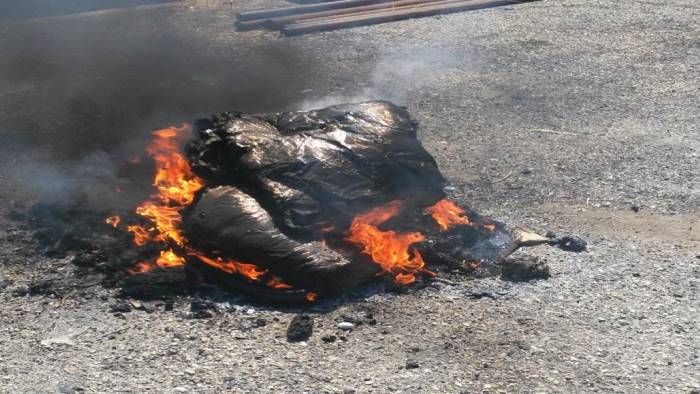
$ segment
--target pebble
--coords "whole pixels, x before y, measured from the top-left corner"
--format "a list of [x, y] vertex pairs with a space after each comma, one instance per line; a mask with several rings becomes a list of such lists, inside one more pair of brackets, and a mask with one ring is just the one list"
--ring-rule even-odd
[[61, 384], [63, 385], [59, 385], [58, 390], [59, 388], [59, 393], [64, 394], [75, 394], [84, 392], [84, 389], [81, 387], [69, 384]]
[[290, 342], [301, 342], [306, 340], [312, 335], [313, 331], [313, 320], [310, 316], [306, 315], [296, 315], [291, 321], [287, 330], [287, 340]]
[[337, 327], [342, 330], [345, 331], [349, 331], [353, 329], [354, 328], [354, 324], [349, 322], [340, 322], [342, 323], [338, 323]]
[[334, 335], [326, 335], [321, 338], [323, 342], [328, 343], [332, 343], [336, 341], [337, 337]]
[[128, 313], [132, 311], [132, 306], [127, 302], [123, 300], [118, 300], [111, 304], [110, 307], [110, 312], [117, 313]]

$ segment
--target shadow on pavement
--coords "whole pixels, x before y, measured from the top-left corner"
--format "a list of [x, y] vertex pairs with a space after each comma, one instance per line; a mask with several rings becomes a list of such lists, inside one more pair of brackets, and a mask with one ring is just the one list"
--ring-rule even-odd
[[59, 0], [4, 0], [0, 2], [0, 21], [14, 21], [42, 17], [72, 14], [106, 9], [123, 8], [143, 5], [174, 2], [179, 0]]

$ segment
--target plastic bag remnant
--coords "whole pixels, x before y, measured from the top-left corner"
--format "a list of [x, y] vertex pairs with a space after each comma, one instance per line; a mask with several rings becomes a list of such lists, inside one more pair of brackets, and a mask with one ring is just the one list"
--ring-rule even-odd
[[254, 197], [271, 214], [282, 231], [306, 239], [318, 239], [319, 231], [330, 226], [346, 228], [354, 216], [368, 209], [398, 199], [422, 206], [428, 206], [445, 197], [442, 188], [445, 182], [434, 160], [416, 138], [416, 124], [405, 109], [384, 101], [339, 105], [315, 111], [260, 115], [245, 115], [227, 112], [197, 122], [198, 138], [188, 146], [188, 156], [194, 171], [211, 185], [223, 184], [236, 185]]
[[[417, 139], [416, 124], [405, 109], [382, 100], [362, 103], [338, 105], [314, 111], [255, 115], [226, 112], [195, 122], [197, 137], [187, 147], [188, 158], [194, 171], [208, 184], [185, 218], [185, 233], [192, 244], [202, 250], [258, 265], [281, 277], [290, 284], [321, 293], [337, 292], [373, 278], [379, 273], [378, 265], [369, 263], [358, 251], [347, 253], [347, 249], [325, 246], [328, 239], [345, 237], [353, 218], [371, 209], [400, 199], [402, 206], [401, 214], [380, 226], [401, 231], [422, 231], [427, 239], [418, 247], [424, 256], [457, 264], [470, 259], [491, 259], [513, 239], [503, 224], [489, 221], [489, 232], [482, 226], [464, 226], [456, 231], [443, 233], [424, 210], [443, 199], [445, 182], [434, 160]], [[483, 224], [479, 215], [467, 209], [470, 221]]]

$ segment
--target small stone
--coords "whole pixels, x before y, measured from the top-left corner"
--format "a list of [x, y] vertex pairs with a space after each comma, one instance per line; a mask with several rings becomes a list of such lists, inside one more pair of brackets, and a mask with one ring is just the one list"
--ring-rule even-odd
[[198, 310], [200, 311], [196, 311], [189, 313], [188, 317], [195, 319], [208, 319], [213, 317], [213, 315], [210, 311], [204, 310]]
[[142, 308], [146, 313], [150, 314], [156, 311], [156, 307], [154, 303], [146, 302], [142, 304]]
[[334, 335], [326, 335], [321, 338], [323, 342], [328, 343], [332, 343], [336, 341], [337, 337]]
[[190, 307], [190, 312], [189, 317], [196, 319], [207, 319], [213, 317], [212, 311], [216, 310], [216, 306], [212, 301], [196, 299], [191, 302]]
[[636, 213], [638, 213], [639, 212], [641, 208], [640, 207], [636, 205], [632, 205], [631, 208], [632, 211]]
[[128, 313], [132, 311], [132, 308], [130, 304], [124, 300], [117, 300], [116, 302], [110, 305], [110, 312], [115, 313]]
[[75, 385], [69, 384], [62, 384], [58, 386], [59, 392], [59, 393], [64, 394], [75, 394], [84, 392], [85, 390], [81, 387]]
[[173, 390], [177, 392], [186, 392], [187, 390], [186, 388], [181, 386], [178, 386], [173, 389]]
[[587, 242], [581, 238], [573, 236], [564, 236], [559, 239], [556, 245], [559, 249], [566, 251], [573, 252], [582, 252], [587, 250]]
[[408, 359], [406, 362], [405, 367], [407, 369], [415, 369], [419, 368], [419, 363], [416, 361], [412, 359]]
[[501, 265], [501, 271], [504, 278], [512, 281], [521, 282], [539, 279], [547, 279], [551, 276], [549, 268], [547, 264], [533, 257], [534, 258], [513, 258], [504, 260]]
[[287, 340], [290, 342], [299, 342], [307, 340], [311, 336], [313, 332], [313, 320], [310, 316], [306, 315], [296, 315], [291, 321], [287, 330]]
[[349, 331], [353, 329], [355, 324], [348, 322], [345, 321], [338, 324], [337, 327], [338, 328], [344, 331]]
[[196, 299], [191, 302], [190, 306], [190, 310], [193, 312], [205, 310], [211, 310], [215, 309], [215, 306], [213, 302], [206, 300]]

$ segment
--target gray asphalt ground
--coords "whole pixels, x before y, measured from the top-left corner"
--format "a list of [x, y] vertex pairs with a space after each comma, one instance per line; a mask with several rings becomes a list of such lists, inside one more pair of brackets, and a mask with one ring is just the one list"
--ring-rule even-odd
[[[571, 254], [543, 247], [521, 252], [547, 260], [553, 276], [549, 280], [524, 283], [450, 276], [452, 282], [397, 294], [370, 287], [311, 308], [316, 330], [307, 343], [287, 343], [284, 332], [295, 311], [261, 306], [224, 294], [212, 319], [187, 319], [189, 304], [176, 302], [173, 311], [133, 311], [117, 317], [108, 311], [115, 291], [92, 286], [59, 299], [46, 296], [14, 296], [14, 292], [39, 277], [73, 275], [70, 260], [48, 259], [39, 254], [20, 223], [0, 218], [0, 393], [77, 392], [78, 387], [90, 393], [347, 392], [553, 392], [696, 393], [700, 390], [699, 341], [700, 186], [699, 182], [700, 4], [692, 0], [647, 1], [633, 0], [547, 0], [523, 5], [287, 38], [268, 32], [235, 32], [231, 24], [234, 11], [287, 4], [281, 1], [190, 1], [0, 23], [0, 131], [3, 141], [0, 177], [4, 213], [52, 192], [37, 186], [31, 174], [64, 174], [61, 164], [92, 150], [106, 150], [138, 140], [149, 128], [227, 108], [248, 111], [286, 110], [368, 98], [387, 98], [406, 105], [420, 124], [420, 137], [452, 184], [452, 198], [500, 220], [538, 230], [579, 235], [590, 241], [588, 253]], [[350, 319], [367, 322], [348, 332], [338, 331], [336, 323]], [[38, 163], [41, 170], [17, 171]]]

